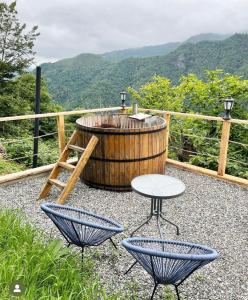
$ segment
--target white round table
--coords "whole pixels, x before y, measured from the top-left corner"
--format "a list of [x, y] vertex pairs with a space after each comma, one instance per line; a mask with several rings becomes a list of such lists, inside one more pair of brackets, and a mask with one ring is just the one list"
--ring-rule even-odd
[[137, 193], [143, 196], [151, 198], [151, 209], [150, 214], [146, 220], [137, 228], [131, 233], [131, 236], [151, 220], [154, 215], [157, 220], [157, 225], [160, 236], [162, 239], [162, 235], [160, 225], [160, 218], [165, 221], [176, 227], [177, 231], [177, 235], [179, 235], [179, 227], [164, 217], [162, 213], [162, 204], [163, 200], [177, 197], [183, 194], [185, 190], [185, 186], [183, 182], [176, 178], [170, 176], [159, 174], [149, 174], [143, 175], [137, 177], [132, 180], [131, 185], [132, 189]]

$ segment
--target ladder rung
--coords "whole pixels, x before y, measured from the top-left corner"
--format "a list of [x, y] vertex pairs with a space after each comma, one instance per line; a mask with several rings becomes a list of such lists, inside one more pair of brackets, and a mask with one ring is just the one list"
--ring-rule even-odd
[[79, 152], [84, 152], [85, 150], [85, 148], [82, 148], [78, 146], [74, 145], [68, 145], [68, 148]]
[[57, 179], [48, 179], [48, 182], [55, 185], [56, 186], [62, 189], [66, 186], [66, 184]]
[[73, 170], [74, 172], [75, 166], [74, 165], [64, 162], [59, 162], [58, 164], [59, 166], [68, 170], [72, 172]]

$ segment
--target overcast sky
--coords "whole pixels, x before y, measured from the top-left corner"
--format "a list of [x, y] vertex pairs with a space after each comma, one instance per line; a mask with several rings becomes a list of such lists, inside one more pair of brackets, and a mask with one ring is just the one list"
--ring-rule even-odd
[[103, 53], [108, 51], [148, 45], [152, 45], [184, 40], [193, 35], [210, 32], [221, 33], [248, 32], [248, 0], [41, 0], [17, 0], [17, 8], [20, 20], [29, 25], [38, 25], [41, 34], [37, 40], [35, 49], [37, 53], [37, 62], [52, 61], [86, 52], [95, 53]]

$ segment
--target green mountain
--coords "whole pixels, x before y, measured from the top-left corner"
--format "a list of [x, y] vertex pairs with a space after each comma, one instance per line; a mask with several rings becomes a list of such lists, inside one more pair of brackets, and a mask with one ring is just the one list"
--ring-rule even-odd
[[54, 100], [62, 104], [67, 108], [83, 107], [87, 108], [108, 106], [120, 104], [119, 95], [120, 91], [130, 86], [138, 87], [149, 80], [154, 74], [165, 76], [169, 78], [174, 82], [178, 81], [181, 75], [191, 73], [195, 73], [202, 77], [205, 69], [223, 68], [227, 73], [241, 74], [248, 79], [248, 59], [247, 55], [248, 47], [248, 34], [235, 34], [229, 38], [221, 41], [204, 41], [196, 43], [187, 43], [183, 44], [173, 51], [166, 55], [141, 58], [136, 58], [132, 57], [117, 62], [104, 59], [101, 55], [86, 54], [82, 54], [76, 57], [42, 65], [42, 71], [47, 81], [49, 90], [52, 95]]
[[147, 57], [165, 55], [171, 52], [180, 46], [182, 44], [179, 42], [176, 42], [172, 43], [168, 43], [160, 45], [153, 46], [149, 46], [138, 48], [133, 48], [115, 51], [110, 52], [102, 54], [102, 57], [108, 60], [113, 61], [120, 61], [127, 58], [134, 57]]

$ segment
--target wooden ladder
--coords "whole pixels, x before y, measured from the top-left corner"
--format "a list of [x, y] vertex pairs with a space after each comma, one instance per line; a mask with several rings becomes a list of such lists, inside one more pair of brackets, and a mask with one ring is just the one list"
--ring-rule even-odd
[[[71, 191], [75, 185], [78, 178], [80, 174], [85, 166], [95, 147], [98, 141], [97, 137], [93, 135], [90, 140], [86, 148], [85, 149], [75, 145], [78, 138], [78, 132], [79, 131], [75, 130], [72, 135], [68, 143], [65, 147], [53, 169], [50, 174], [39, 195], [38, 199], [45, 198], [48, 194], [52, 187], [53, 184], [60, 189], [63, 189], [57, 201], [58, 204], [63, 204]], [[82, 154], [75, 166], [67, 162], [67, 160], [71, 151], [76, 151], [82, 153]], [[59, 175], [62, 169], [66, 169], [68, 171], [72, 173], [67, 182], [67, 184], [57, 179], [58, 175]]]

